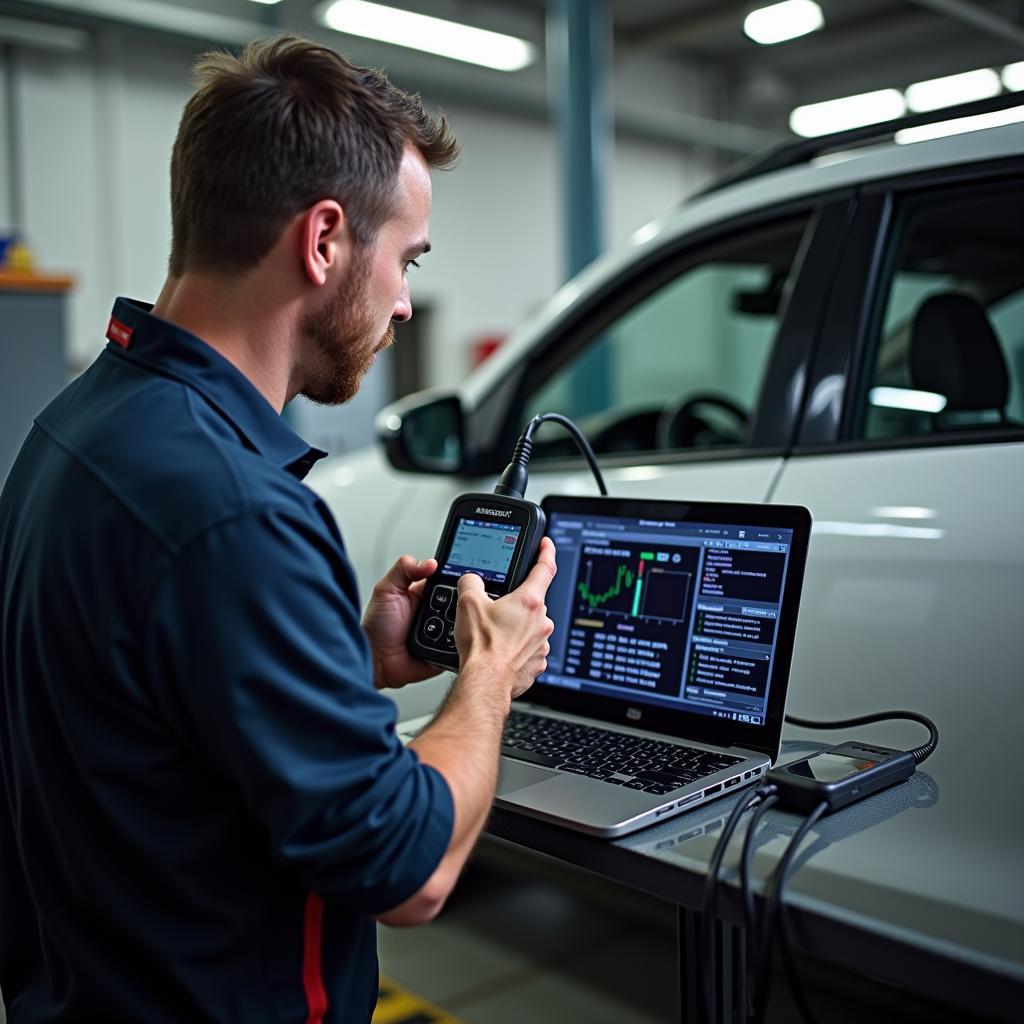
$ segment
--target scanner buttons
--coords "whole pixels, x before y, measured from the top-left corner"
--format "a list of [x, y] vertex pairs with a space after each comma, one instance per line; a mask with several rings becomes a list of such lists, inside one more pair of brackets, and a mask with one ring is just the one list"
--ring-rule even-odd
[[[433, 647], [444, 650], [454, 651], [456, 647], [454, 636], [454, 625], [457, 611], [458, 595], [456, 588], [444, 585], [436, 585], [429, 596], [429, 607], [433, 614], [426, 618], [421, 628], [423, 639]], [[487, 592], [487, 596], [492, 600], [496, 600], [501, 595]]]
[[429, 608], [438, 614], [430, 615], [424, 622], [422, 628], [423, 638], [429, 645], [439, 649], [452, 651], [456, 649], [454, 637], [454, 626], [457, 604], [457, 592], [454, 587], [439, 585], [434, 588], [429, 599]]
[[441, 639], [444, 632], [445, 626], [442, 620], [436, 616], [431, 616], [424, 621], [422, 629], [425, 640], [435, 643]]

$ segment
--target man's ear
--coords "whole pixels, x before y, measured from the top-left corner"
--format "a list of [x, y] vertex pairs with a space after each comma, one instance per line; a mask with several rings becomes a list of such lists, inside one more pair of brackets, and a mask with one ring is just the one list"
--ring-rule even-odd
[[346, 268], [351, 257], [352, 239], [342, 207], [334, 200], [325, 199], [319, 201], [300, 215], [299, 234], [302, 270], [311, 283], [319, 287], [326, 283], [329, 274]]

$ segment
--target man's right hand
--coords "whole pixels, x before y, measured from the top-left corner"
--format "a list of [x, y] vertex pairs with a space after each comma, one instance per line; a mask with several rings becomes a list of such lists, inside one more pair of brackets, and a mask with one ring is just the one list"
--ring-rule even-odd
[[462, 668], [493, 664], [495, 677], [508, 680], [510, 686], [509, 701], [524, 693], [546, 669], [553, 623], [547, 616], [545, 596], [556, 571], [554, 543], [546, 537], [541, 540], [537, 563], [520, 586], [510, 593], [494, 601], [487, 596], [482, 579], [473, 573], [462, 576], [458, 585], [458, 610], [456, 620], [455, 637]]
[[403, 926], [424, 923], [438, 913], [465, 864], [490, 809], [497, 781], [501, 733], [511, 700], [525, 692], [546, 668], [553, 623], [547, 616], [545, 596], [556, 571], [554, 544], [547, 538], [542, 539], [537, 562], [520, 587], [496, 601], [487, 597], [481, 577], [469, 573], [459, 580], [455, 637], [461, 663], [459, 675], [434, 721], [408, 744], [423, 763], [439, 771], [449, 786], [455, 810], [455, 821], [449, 847], [437, 868], [420, 890], [399, 906], [377, 917], [385, 924]]

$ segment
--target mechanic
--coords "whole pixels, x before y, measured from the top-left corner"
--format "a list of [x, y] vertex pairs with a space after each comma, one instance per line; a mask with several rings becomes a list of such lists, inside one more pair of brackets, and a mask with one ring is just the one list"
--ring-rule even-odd
[[432, 168], [450, 167], [458, 148], [446, 125], [376, 72], [356, 68], [326, 48], [288, 36], [201, 59], [174, 146], [171, 173], [173, 236], [169, 278], [154, 307], [118, 298], [102, 355], [38, 417], [0, 498], [3, 797], [0, 801], [0, 981], [9, 1021], [368, 1022], [377, 992], [375, 919], [391, 925], [419, 925], [439, 913], [482, 828], [496, 785], [500, 733], [511, 702], [545, 669], [550, 629], [543, 598], [556, 567], [550, 541], [521, 589], [492, 603], [476, 575], [461, 579], [456, 638], [463, 668], [433, 723], [407, 749], [395, 738], [395, 704], [379, 691], [434, 674], [406, 653], [404, 640], [432, 561], [402, 557], [375, 587], [361, 623], [354, 575], [330, 512], [301, 480], [319, 456], [285, 424], [280, 411], [298, 393], [325, 404], [345, 402], [411, 309], [406, 271], [427, 250]]

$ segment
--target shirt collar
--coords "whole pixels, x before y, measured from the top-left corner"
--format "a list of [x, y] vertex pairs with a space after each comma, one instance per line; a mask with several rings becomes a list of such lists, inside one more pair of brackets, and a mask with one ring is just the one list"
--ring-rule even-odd
[[294, 432], [247, 378], [226, 359], [195, 335], [152, 314], [150, 304], [119, 297], [115, 302], [107, 332], [108, 348], [142, 366], [180, 381], [198, 391], [234, 428], [246, 445], [302, 480], [315, 463], [328, 453], [310, 446]]

